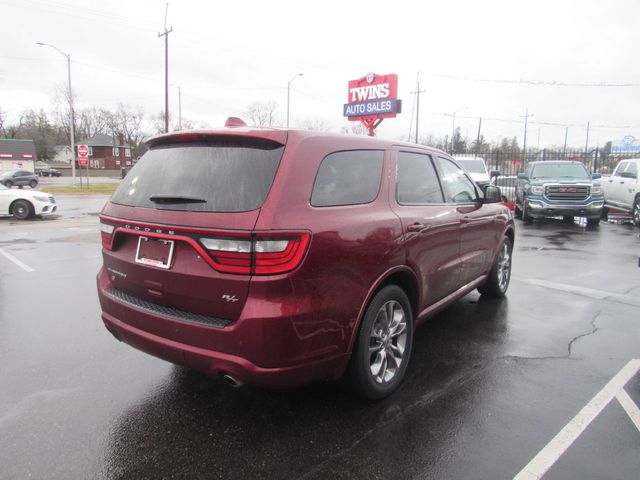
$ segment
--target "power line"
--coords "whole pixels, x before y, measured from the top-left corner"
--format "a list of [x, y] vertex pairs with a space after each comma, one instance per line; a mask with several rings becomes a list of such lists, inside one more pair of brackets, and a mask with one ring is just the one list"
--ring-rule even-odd
[[640, 87], [640, 83], [618, 83], [600, 82], [594, 83], [572, 82], [546, 81], [537, 81], [522, 79], [517, 80], [505, 79], [471, 78], [473, 77], [449, 75], [451, 74], [432, 74], [432, 76], [443, 78], [482, 83], [497, 83], [523, 85], [542, 86], [569, 87], [596, 87], [617, 88]]

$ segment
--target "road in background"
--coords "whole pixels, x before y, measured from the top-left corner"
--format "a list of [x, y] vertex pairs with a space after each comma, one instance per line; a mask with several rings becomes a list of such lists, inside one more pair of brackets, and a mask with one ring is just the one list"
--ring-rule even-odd
[[[102, 325], [94, 280], [101, 262], [98, 213], [108, 196], [59, 196], [59, 217], [21, 222], [0, 218], [0, 248], [34, 270], [27, 271], [0, 255], [0, 478], [336, 478], [378, 478], [505, 479], [514, 477], [632, 358], [640, 358], [640, 306], [639, 231], [627, 225], [602, 224], [596, 229], [554, 221], [517, 224], [512, 285], [505, 300], [487, 300], [472, 292], [416, 331], [413, 355], [404, 384], [395, 395], [378, 403], [360, 401], [331, 381], [291, 390], [233, 389], [218, 378], [209, 378], [153, 358], [115, 340]], [[640, 467], [640, 433], [622, 407], [613, 400], [550, 469], [544, 479], [636, 478]], [[625, 387], [629, 396], [640, 406], [640, 376], [634, 376]]]

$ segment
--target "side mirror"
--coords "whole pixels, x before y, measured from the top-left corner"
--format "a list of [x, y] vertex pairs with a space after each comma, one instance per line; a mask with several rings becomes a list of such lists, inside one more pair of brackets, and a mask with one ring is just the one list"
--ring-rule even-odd
[[622, 177], [627, 178], [636, 179], [638, 175], [632, 172], [622, 172], [621, 175]]
[[591, 177], [595, 180], [595, 179], [599, 179], [603, 176], [602, 175], [601, 173], [592, 173]]
[[500, 176], [500, 171], [498, 170], [492, 170], [490, 173], [490, 177], [491, 179], [496, 178]]
[[517, 178], [520, 179], [527, 180], [528, 178], [527, 174], [525, 172], [521, 172], [517, 174]]
[[496, 186], [492, 185], [487, 185], [484, 189], [484, 203], [497, 203], [501, 202], [501, 193], [500, 189]]

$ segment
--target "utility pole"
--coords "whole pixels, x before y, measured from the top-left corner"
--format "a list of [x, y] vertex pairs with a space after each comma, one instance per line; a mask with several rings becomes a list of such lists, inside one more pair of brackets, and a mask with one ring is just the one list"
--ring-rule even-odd
[[566, 151], [567, 147], [568, 131], [569, 127], [567, 126], [565, 130], [565, 136], [563, 152], [563, 159], [566, 159]]
[[588, 154], [589, 135], [590, 127], [590, 122], [587, 122], [586, 136], [585, 153], [585, 162], [586, 162]]
[[418, 144], [419, 134], [419, 123], [420, 103], [419, 101], [420, 97], [420, 93], [425, 93], [427, 90], [420, 90], [419, 73], [418, 71], [417, 77], [416, 90], [409, 93], [416, 96], [416, 126], [415, 139], [415, 143]]
[[481, 133], [482, 117], [479, 117], [479, 121], [478, 128], [476, 143], [476, 156], [478, 155], [479, 151], [479, 145]]
[[177, 85], [173, 84], [170, 84], [170, 86], [172, 86], [178, 89], [179, 105], [179, 130], [182, 130], [182, 124], [181, 105], [181, 87]]
[[165, 37], [165, 133], [169, 133], [169, 107], [168, 90], [169, 86], [168, 79], [168, 36], [172, 31], [172, 26], [168, 31], [166, 25], [167, 21], [168, 9], [168, 4], [167, 2], [165, 12], [164, 33], [158, 33], [159, 38], [163, 36]]
[[528, 118], [534, 116], [528, 114], [528, 108], [527, 106], [526, 110], [524, 118], [525, 118], [524, 132], [523, 149], [524, 155], [526, 160], [526, 154], [527, 136]]

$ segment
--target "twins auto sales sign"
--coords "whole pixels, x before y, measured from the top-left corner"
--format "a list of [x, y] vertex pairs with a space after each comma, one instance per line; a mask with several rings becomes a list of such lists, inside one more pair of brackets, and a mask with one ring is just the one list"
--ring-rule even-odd
[[348, 102], [343, 107], [343, 115], [351, 121], [360, 121], [373, 133], [373, 129], [385, 118], [394, 118], [401, 110], [401, 101], [397, 99], [397, 74], [379, 75], [370, 73], [360, 79], [348, 81]]

